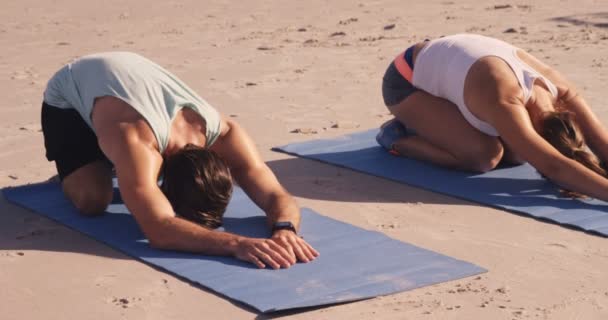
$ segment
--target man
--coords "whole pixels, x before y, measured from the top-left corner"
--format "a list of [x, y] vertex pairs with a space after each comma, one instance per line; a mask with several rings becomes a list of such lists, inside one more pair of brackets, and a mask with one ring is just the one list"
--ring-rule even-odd
[[[297, 234], [300, 218], [298, 206], [262, 160], [250, 138], [236, 122], [223, 117], [211, 106], [171, 73], [144, 57], [129, 52], [109, 52], [82, 57], [58, 71], [50, 80], [45, 91], [42, 112], [42, 122], [47, 159], [55, 162], [65, 195], [83, 214], [94, 216], [104, 212], [112, 197], [112, 165], [115, 170], [123, 200], [153, 247], [215, 255], [231, 255], [261, 267], [286, 268], [299, 261], [309, 262], [319, 254]], [[218, 226], [231, 194], [233, 177], [256, 204], [265, 211], [273, 233], [270, 239], [248, 238], [224, 232], [209, 230]], [[162, 190], [157, 183], [161, 177], [163, 181]]]

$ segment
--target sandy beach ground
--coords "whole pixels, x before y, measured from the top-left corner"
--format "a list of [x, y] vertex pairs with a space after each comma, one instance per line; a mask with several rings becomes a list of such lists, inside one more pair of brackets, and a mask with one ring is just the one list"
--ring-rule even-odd
[[[99, 51], [126, 50], [140, 53], [174, 72], [223, 113], [235, 117], [253, 136], [263, 156], [300, 204], [337, 219], [485, 267], [490, 271], [483, 275], [365, 301], [288, 314], [292, 319], [608, 319], [608, 239], [602, 238], [335, 167], [271, 152], [270, 147], [296, 141], [335, 136], [378, 126], [390, 117], [381, 100], [380, 80], [390, 60], [414, 41], [460, 32], [473, 32], [498, 37], [520, 46], [566, 74], [581, 90], [603, 122], [608, 125], [607, 91], [608, 63], [608, 0], [470, 1], [376, 1], [320, 0], [298, 1], [150, 1], [2, 0], [0, 14], [0, 188], [48, 180], [56, 171], [45, 159], [39, 120], [42, 93], [49, 77], [63, 65], [78, 56]], [[80, 234], [0, 199], [0, 319], [242, 319], [265, 318], [222, 298], [130, 258]]]

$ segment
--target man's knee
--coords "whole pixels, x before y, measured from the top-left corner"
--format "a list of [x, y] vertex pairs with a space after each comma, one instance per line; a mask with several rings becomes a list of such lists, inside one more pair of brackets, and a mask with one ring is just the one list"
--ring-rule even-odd
[[95, 216], [103, 214], [105, 210], [112, 200], [113, 192], [111, 170], [103, 161], [98, 161], [88, 164], [71, 173], [63, 179], [62, 184], [64, 193], [81, 214], [88, 216]]
[[89, 216], [98, 216], [103, 214], [110, 203], [112, 199], [112, 190], [103, 188], [86, 188], [88, 189], [74, 190], [66, 192], [72, 203], [82, 215]]

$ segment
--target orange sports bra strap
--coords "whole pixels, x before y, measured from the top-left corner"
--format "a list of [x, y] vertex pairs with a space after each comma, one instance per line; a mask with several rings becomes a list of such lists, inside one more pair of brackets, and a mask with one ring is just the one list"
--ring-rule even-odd
[[404, 53], [402, 53], [395, 58], [394, 63], [396, 67], [399, 72], [405, 79], [411, 83], [412, 83], [413, 77], [413, 71], [412, 69], [406, 61], [404, 57]]

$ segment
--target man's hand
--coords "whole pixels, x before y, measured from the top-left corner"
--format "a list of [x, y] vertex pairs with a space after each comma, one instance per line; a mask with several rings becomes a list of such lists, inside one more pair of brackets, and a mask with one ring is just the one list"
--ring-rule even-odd
[[288, 230], [276, 230], [271, 239], [289, 253], [294, 262], [296, 258], [299, 261], [307, 263], [315, 259], [319, 254], [316, 250], [300, 237], [292, 231]]
[[287, 268], [296, 263], [295, 256], [278, 244], [272, 239], [246, 238], [240, 238], [235, 255], [236, 258], [253, 263], [260, 268], [265, 268], [267, 265], [274, 269]]

